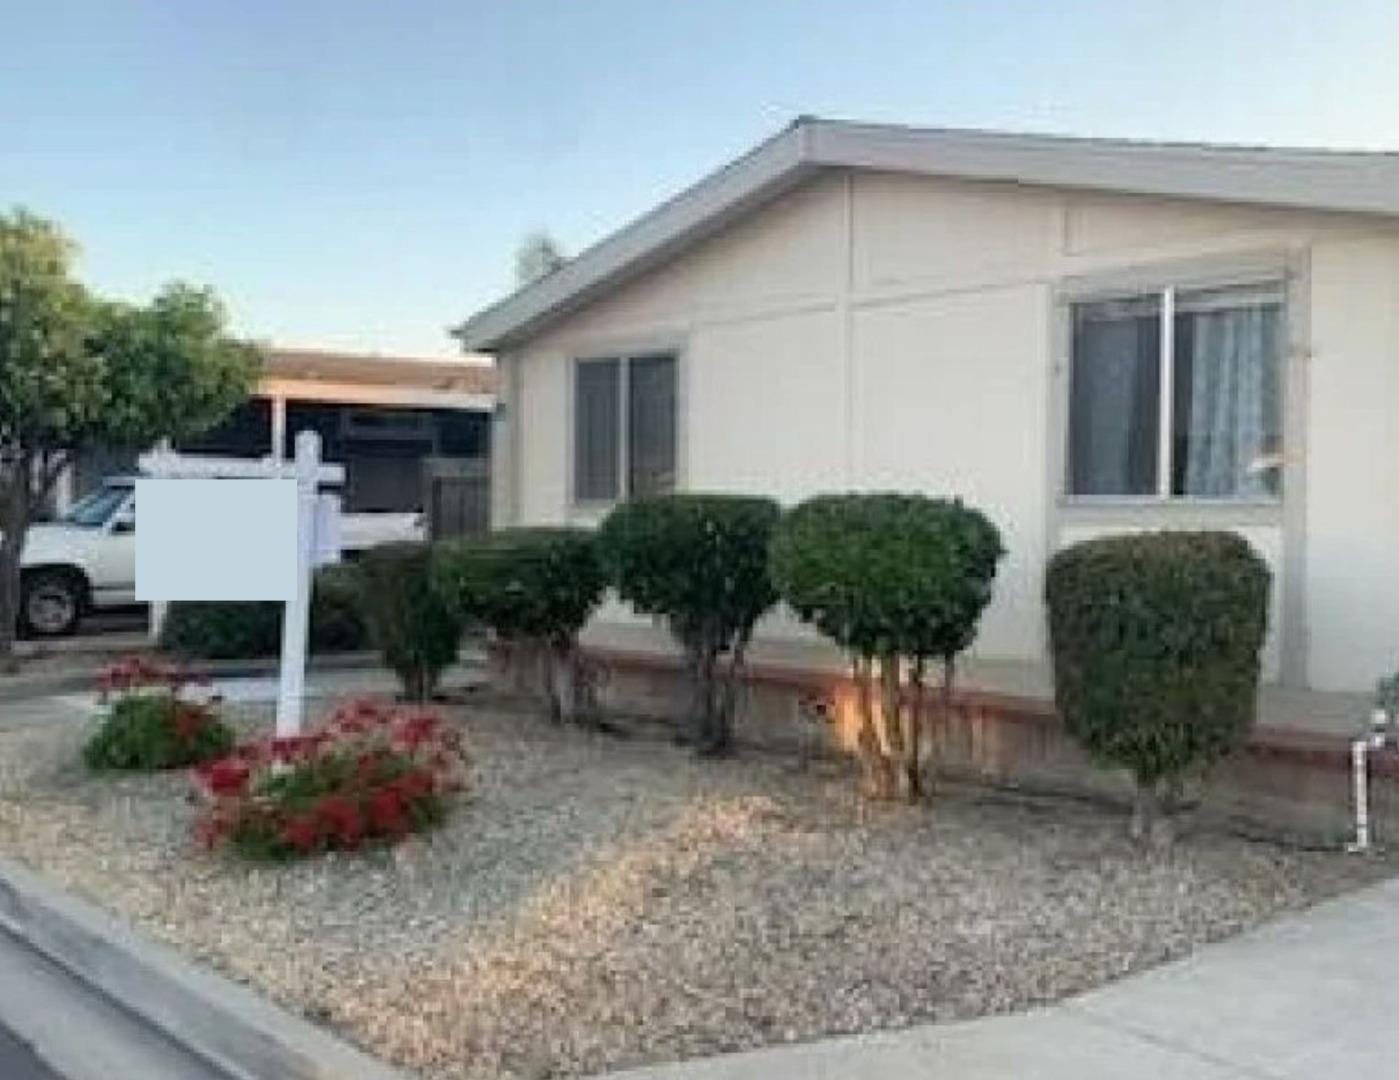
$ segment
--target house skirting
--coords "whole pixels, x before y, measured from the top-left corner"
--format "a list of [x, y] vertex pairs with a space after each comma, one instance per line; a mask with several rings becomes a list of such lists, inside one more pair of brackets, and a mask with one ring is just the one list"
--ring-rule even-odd
[[[1349, 735], [1340, 730], [1312, 730], [1291, 722], [1288, 710], [1280, 705], [1276, 716], [1263, 715], [1243, 748], [1188, 786], [1186, 796], [1200, 818], [1274, 838], [1340, 846], [1350, 837], [1352, 820]], [[933, 751], [939, 776], [1026, 791], [1128, 802], [1132, 784], [1123, 772], [1096, 767], [1068, 735], [1049, 698], [987, 691], [970, 686], [956, 691], [950, 717], [939, 717], [934, 693], [929, 695]], [[844, 757], [853, 751], [858, 713], [855, 685], [847, 674], [827, 667], [756, 662], [747, 668], [736, 727], [739, 747], [804, 757]], [[681, 659], [672, 653], [591, 645], [584, 648], [599, 705], [607, 714], [648, 719], [681, 728], [688, 709], [690, 689]], [[1372, 757], [1371, 810], [1378, 838], [1399, 837], [1399, 754], [1387, 750]], [[534, 667], [500, 652], [494, 657], [497, 685], [515, 694], [531, 689]]]

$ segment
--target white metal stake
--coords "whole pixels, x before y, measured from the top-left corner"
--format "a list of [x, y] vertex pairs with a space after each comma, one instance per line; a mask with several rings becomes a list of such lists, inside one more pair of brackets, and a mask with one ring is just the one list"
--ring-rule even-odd
[[297, 487], [297, 581], [294, 596], [285, 604], [284, 613], [279, 686], [276, 716], [276, 733], [280, 738], [299, 735], [302, 728], [313, 554], [315, 545], [317, 489], [320, 466], [321, 439], [315, 431], [302, 431], [296, 437], [294, 462]]

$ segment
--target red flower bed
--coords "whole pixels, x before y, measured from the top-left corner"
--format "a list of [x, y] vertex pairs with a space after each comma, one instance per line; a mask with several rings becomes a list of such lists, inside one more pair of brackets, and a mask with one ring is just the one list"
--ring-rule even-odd
[[132, 655], [109, 664], [98, 674], [97, 687], [101, 700], [105, 701], [111, 696], [146, 690], [166, 690], [176, 695], [187, 686], [207, 684], [207, 676], [186, 666], [143, 655]]
[[215, 704], [190, 701], [181, 695], [187, 686], [207, 681], [187, 668], [148, 657], [134, 655], [111, 664], [102, 671], [97, 682], [100, 701], [108, 706], [99, 725], [84, 746], [84, 758], [89, 767], [98, 770], [152, 770], [178, 768], [223, 757], [234, 746], [234, 734], [219, 718]]
[[339, 707], [323, 725], [296, 738], [270, 737], [240, 746], [232, 755], [199, 767], [194, 774], [208, 805], [197, 826], [197, 836], [209, 848], [226, 843], [250, 857], [284, 859], [330, 850], [353, 850], [371, 842], [390, 843], [442, 821], [452, 798], [464, 789], [467, 762], [461, 739], [435, 714], [367, 701], [358, 701]]

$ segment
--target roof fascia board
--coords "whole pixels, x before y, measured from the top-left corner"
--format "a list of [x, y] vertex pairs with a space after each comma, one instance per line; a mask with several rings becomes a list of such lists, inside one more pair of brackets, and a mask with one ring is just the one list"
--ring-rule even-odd
[[979, 132], [929, 132], [878, 126], [815, 121], [809, 125], [810, 160], [817, 165], [1022, 183], [1027, 185], [1075, 188], [1342, 212], [1399, 215], [1399, 156], [1137, 143]]

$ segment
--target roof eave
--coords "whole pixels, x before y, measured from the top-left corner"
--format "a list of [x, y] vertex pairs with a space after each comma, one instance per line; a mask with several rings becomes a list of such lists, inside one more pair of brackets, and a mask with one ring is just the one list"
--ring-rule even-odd
[[1399, 155], [1155, 143], [968, 131], [929, 132], [897, 127], [811, 120], [807, 142], [813, 165], [1027, 184], [1033, 186], [1104, 191], [1346, 213], [1399, 216]]
[[742, 157], [710, 175], [597, 244], [538, 281], [519, 290], [463, 322], [451, 332], [466, 350], [497, 352], [534, 333], [543, 324], [577, 309], [611, 287], [652, 267], [701, 238], [719, 231], [732, 221], [801, 182], [814, 168], [809, 161], [805, 124], [794, 124]]

